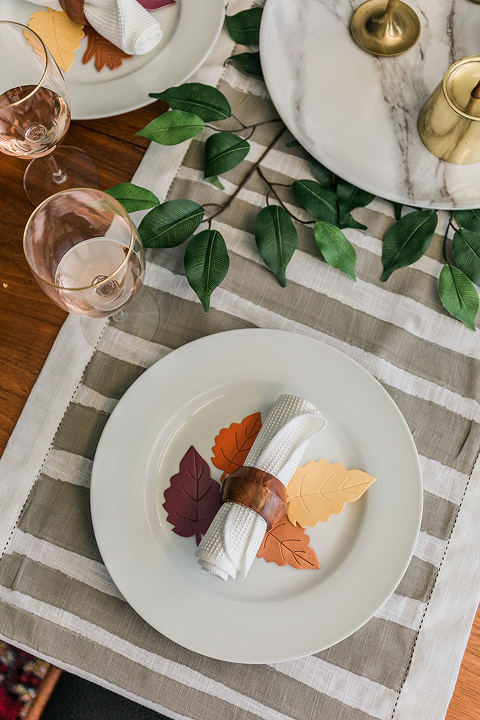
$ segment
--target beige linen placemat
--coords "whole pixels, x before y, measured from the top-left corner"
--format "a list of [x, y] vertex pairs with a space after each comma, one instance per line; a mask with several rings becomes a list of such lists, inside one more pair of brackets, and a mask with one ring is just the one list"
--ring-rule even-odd
[[[255, 176], [215, 226], [224, 234], [231, 258], [230, 272], [212, 296], [210, 313], [206, 316], [184, 277], [182, 248], [149, 252], [148, 284], [157, 297], [162, 319], [154, 339], [145, 345], [129, 334], [99, 323], [99, 344], [95, 352], [83, 339], [77, 317], [68, 317], [0, 463], [0, 637], [172, 717], [199, 720], [369, 720], [440, 720], [445, 714], [480, 596], [480, 491], [478, 457], [480, 438], [480, 353], [477, 335], [444, 312], [435, 289], [441, 267], [442, 237], [436, 234], [426, 256], [409, 268], [396, 271], [387, 284], [381, 283], [381, 237], [394, 218], [390, 204], [378, 199], [354, 215], [368, 226], [368, 232], [346, 231], [358, 254], [357, 283], [320, 260], [310, 230], [300, 229], [298, 247], [287, 271], [288, 285], [283, 290], [259, 258], [252, 233], [257, 210], [265, 204], [265, 188]], [[96, 445], [110, 413], [127, 388], [152, 363], [183, 344], [207, 334], [247, 327], [277, 328], [305, 334], [336, 347], [360, 363], [384, 385], [402, 411], [413, 434], [420, 455], [424, 484], [424, 516], [413, 558], [398, 588], [370, 622], [338, 645], [308, 658], [267, 666], [236, 665], [210, 659], [184, 649], [154, 631], [126, 604], [108, 575], [94, 541], [89, 509], [89, 481]], [[134, 179], [163, 198], [188, 197], [202, 203], [226, 198], [242, 175], [242, 167], [228, 173], [225, 193], [201, 182], [202, 141], [197, 140], [172, 148], [150, 147]], [[221, 65], [234, 46], [225, 33], [196, 79], [219, 85], [238, 115], [251, 121], [275, 116], [263, 82]], [[287, 182], [311, 175], [300, 148], [287, 149], [285, 134], [262, 167], [270, 179]], [[248, 162], [259, 156], [277, 129], [266, 126], [255, 134]], [[248, 6], [249, 2], [231, 2], [230, 14]], [[131, 349], [132, 356], [116, 356], [122, 343]]]

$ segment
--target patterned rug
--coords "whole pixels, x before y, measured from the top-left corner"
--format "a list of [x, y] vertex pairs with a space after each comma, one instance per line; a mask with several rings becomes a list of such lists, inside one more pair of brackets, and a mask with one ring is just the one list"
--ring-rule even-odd
[[0, 720], [23, 720], [26, 716], [35, 697], [37, 690], [46, 674], [50, 663], [37, 659], [32, 655], [16, 648], [0, 640]]

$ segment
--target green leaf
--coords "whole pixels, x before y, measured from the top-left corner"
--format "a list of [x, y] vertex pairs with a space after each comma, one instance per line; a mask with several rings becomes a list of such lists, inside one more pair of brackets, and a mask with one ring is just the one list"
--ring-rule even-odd
[[376, 196], [361, 189], [342, 179], [339, 179], [336, 190], [339, 212], [339, 222], [343, 223], [350, 212], [357, 207], [363, 207], [369, 204]]
[[221, 174], [233, 168], [241, 162], [249, 152], [250, 146], [247, 141], [233, 133], [227, 132], [220, 132], [212, 135], [208, 138], [205, 144], [205, 167], [204, 171], [205, 177], [209, 177]]
[[260, 52], [246, 52], [231, 56], [226, 60], [233, 60], [238, 63], [243, 72], [250, 75], [263, 78], [263, 74], [260, 59]]
[[201, 132], [205, 126], [204, 121], [196, 115], [178, 110], [170, 110], [153, 120], [144, 128], [136, 134], [146, 137], [159, 144], [168, 146], [178, 144], [195, 136]]
[[204, 210], [202, 206], [191, 200], [180, 199], [167, 201], [150, 211], [142, 220], [138, 228], [140, 236], [145, 247], [150, 248], [167, 248], [179, 245], [190, 237], [203, 220]]
[[292, 257], [297, 244], [297, 232], [287, 211], [278, 205], [264, 207], [257, 216], [255, 228], [255, 240], [261, 256], [267, 266], [276, 276], [281, 286], [286, 287], [286, 268]]
[[334, 191], [330, 188], [326, 187], [315, 181], [306, 179], [294, 181], [292, 185], [292, 189], [296, 197], [314, 218], [318, 220], [333, 224], [337, 224], [338, 218], [338, 209], [336, 195]]
[[480, 286], [480, 234], [471, 231], [466, 229], [461, 229], [455, 232], [452, 243], [452, 248], [456, 263], [459, 269], [476, 284]]
[[229, 258], [225, 242], [221, 234], [215, 230], [204, 230], [193, 237], [187, 246], [184, 258], [184, 265], [188, 282], [201, 301], [205, 312], [209, 311], [211, 293], [223, 280], [228, 272], [229, 264]]
[[343, 271], [350, 275], [356, 281], [355, 271], [356, 255], [355, 250], [342, 231], [334, 225], [321, 221], [315, 223], [314, 230], [316, 243], [324, 258], [330, 265]]
[[443, 267], [439, 277], [439, 293], [441, 301], [444, 306], [449, 313], [464, 323], [475, 332], [475, 319], [479, 306], [479, 297], [474, 285], [471, 282], [457, 267], [447, 265]]
[[338, 227], [342, 229], [351, 228], [361, 230], [366, 230], [367, 226], [355, 220], [349, 212], [345, 219], [342, 223], [338, 222]]
[[312, 172], [315, 177], [320, 184], [326, 187], [334, 188], [336, 180], [335, 175], [317, 160], [313, 156], [309, 156], [310, 163]]
[[259, 37], [260, 25], [263, 9], [258, 7], [255, 7], [250, 9], [242, 11], [234, 15], [226, 16], [225, 20], [227, 29], [232, 39], [236, 42], [243, 45], [259, 45]]
[[216, 187], [221, 190], [225, 190], [225, 188], [218, 176], [214, 175], [216, 176], [206, 177], [203, 179], [207, 182], [210, 183]]
[[400, 203], [392, 201], [392, 205], [394, 209], [394, 214], [396, 221], [400, 220], [402, 213], [403, 205]]
[[472, 209], [470, 210], [458, 210], [454, 211], [454, 217], [456, 221], [460, 226], [473, 232], [480, 233], [480, 209]]
[[131, 212], [148, 209], [159, 205], [159, 199], [149, 190], [129, 182], [119, 184], [104, 192], [119, 201], [127, 212]]
[[418, 210], [405, 215], [391, 227], [384, 237], [382, 255], [383, 268], [382, 281], [386, 281], [396, 269], [409, 265], [419, 259], [426, 251], [434, 234], [438, 219], [435, 210]]
[[231, 108], [227, 99], [221, 91], [211, 86], [200, 83], [186, 83], [178, 87], [171, 87], [160, 93], [149, 93], [150, 96], [164, 101], [173, 109], [191, 113], [199, 117], [206, 122], [217, 121], [227, 119], [231, 117]]
[[287, 143], [286, 142], [286, 147], [289, 148], [300, 146], [302, 146], [301, 145], [298, 140], [294, 139], [293, 140]]

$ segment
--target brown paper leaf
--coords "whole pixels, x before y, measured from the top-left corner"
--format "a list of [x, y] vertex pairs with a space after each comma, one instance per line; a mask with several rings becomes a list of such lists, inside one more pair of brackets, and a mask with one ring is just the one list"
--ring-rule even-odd
[[338, 514], [343, 510], [345, 503], [357, 500], [374, 481], [375, 477], [356, 469], [347, 471], [341, 463], [330, 464], [326, 459], [317, 461], [309, 461], [305, 467], [299, 467], [294, 474], [287, 486], [287, 515], [291, 523], [296, 523], [302, 527], [309, 526], [313, 527], [320, 521], [326, 522], [334, 514]]
[[84, 32], [81, 26], [75, 23], [62, 11], [55, 11], [49, 8], [44, 11], [39, 11], [32, 14], [28, 22], [28, 26], [39, 35], [53, 56], [60, 68], [66, 72], [70, 69], [75, 57], [75, 50], [80, 47], [80, 41], [84, 36]]
[[270, 531], [267, 531], [256, 557], [264, 558], [269, 562], [274, 562], [281, 566], [288, 564], [298, 569], [318, 569], [320, 566], [316, 555], [313, 549], [309, 547], [310, 538], [301, 527], [292, 525], [289, 521], [286, 515], [283, 515]]
[[216, 443], [212, 450], [215, 456], [211, 458], [214, 465], [219, 469], [224, 471], [222, 475], [221, 480], [223, 481], [227, 475], [242, 466], [261, 428], [261, 413], [257, 412], [244, 418], [241, 423], [233, 423], [227, 428], [223, 428], [215, 439]]
[[81, 62], [85, 64], [95, 57], [95, 69], [99, 72], [107, 65], [111, 69], [121, 66], [124, 59], [133, 57], [116, 46], [97, 32], [91, 26], [87, 25], [83, 28], [88, 39], [88, 45]]

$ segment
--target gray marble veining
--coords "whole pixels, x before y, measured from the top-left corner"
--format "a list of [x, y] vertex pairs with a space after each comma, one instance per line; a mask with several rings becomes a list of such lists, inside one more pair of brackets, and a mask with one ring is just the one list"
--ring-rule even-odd
[[480, 55], [480, 4], [469, 0], [408, 0], [421, 22], [421, 37], [413, 48], [401, 56], [382, 58], [368, 54], [357, 46], [349, 32], [350, 19], [361, 0], [267, 0], [261, 29], [261, 52], [265, 78], [274, 103], [289, 128], [305, 148], [339, 176], [382, 197], [418, 207], [455, 208], [480, 207], [480, 163], [460, 166], [439, 160], [424, 147], [416, 131], [419, 111], [452, 62], [468, 55]]

